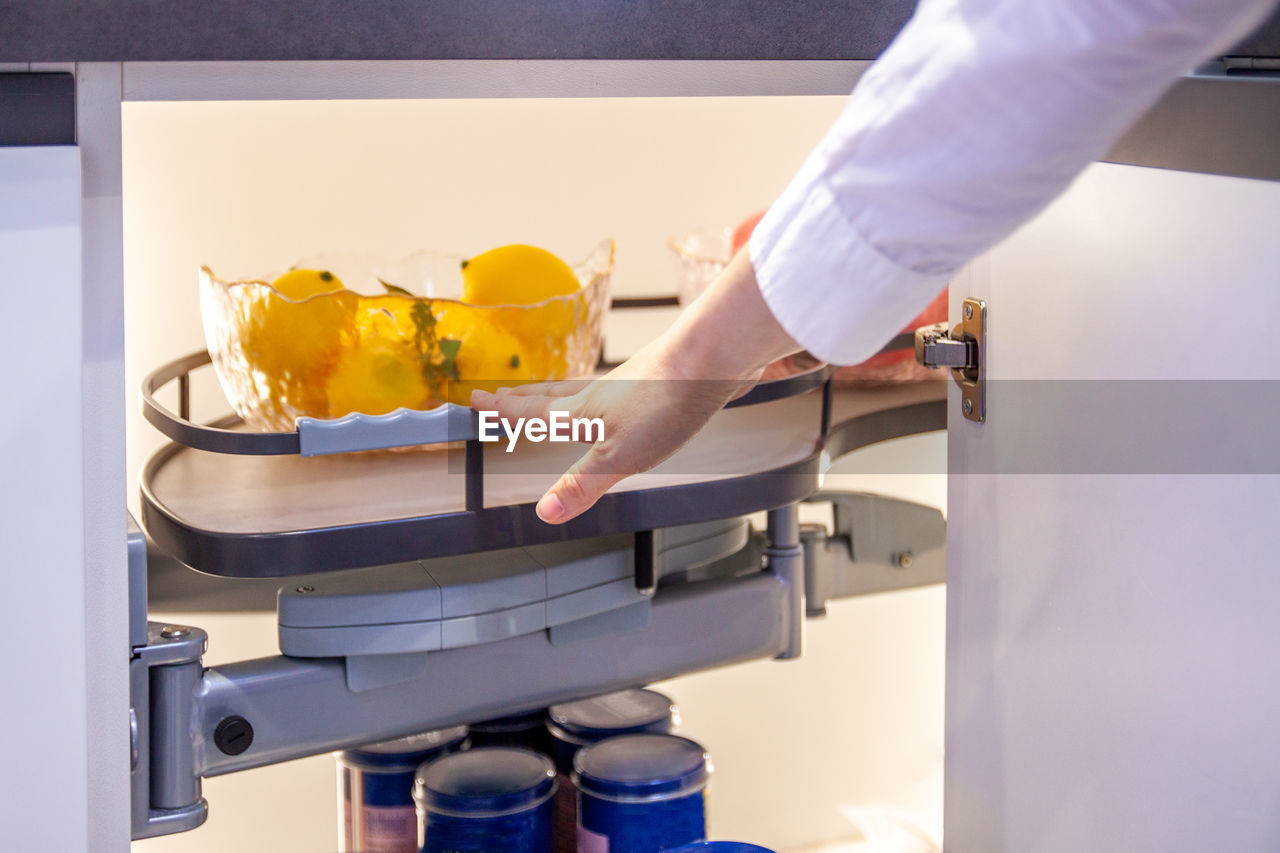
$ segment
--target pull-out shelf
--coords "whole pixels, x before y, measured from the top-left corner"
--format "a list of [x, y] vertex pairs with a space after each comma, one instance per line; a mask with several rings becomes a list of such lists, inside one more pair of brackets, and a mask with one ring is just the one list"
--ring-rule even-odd
[[[686, 447], [653, 471], [624, 480], [589, 512], [563, 526], [544, 525], [534, 514], [534, 502], [586, 448], [573, 444], [521, 444], [512, 454], [496, 443], [483, 452], [483, 474], [467, 458], [479, 450], [456, 443], [432, 450], [324, 455], [240, 455], [206, 451], [174, 443], [158, 451], [141, 475], [143, 525], [161, 549], [202, 572], [231, 577], [277, 577], [372, 566], [650, 530], [735, 517], [800, 501], [818, 489], [819, 459], [824, 445], [833, 456], [876, 441], [946, 427], [943, 383], [904, 385], [869, 391], [829, 389], [824, 374], [759, 386], [746, 403], [724, 410]], [[483, 505], [469, 507], [468, 495], [478, 492], [482, 480]]]

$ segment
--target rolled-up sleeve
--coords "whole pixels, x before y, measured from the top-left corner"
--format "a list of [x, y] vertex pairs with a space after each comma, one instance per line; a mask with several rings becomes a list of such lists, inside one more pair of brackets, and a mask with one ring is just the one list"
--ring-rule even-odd
[[1270, 0], [924, 0], [915, 16], [877, 63], [860, 80], [841, 115], [758, 226], [748, 246], [762, 294], [777, 319], [795, 340], [825, 361], [852, 364], [871, 356], [934, 297], [953, 273], [1039, 212], [1146, 110], [1178, 76], [1242, 36], [1277, 4]]

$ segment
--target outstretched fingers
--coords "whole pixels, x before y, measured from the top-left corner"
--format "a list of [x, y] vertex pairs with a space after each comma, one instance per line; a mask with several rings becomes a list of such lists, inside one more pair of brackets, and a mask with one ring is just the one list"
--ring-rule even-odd
[[551, 488], [537, 503], [536, 512], [543, 521], [552, 524], [564, 523], [580, 515], [591, 507], [613, 486], [625, 478], [627, 474], [609, 470], [610, 466], [606, 462], [606, 455], [597, 444], [575, 463]]
[[481, 390], [473, 390], [470, 401], [471, 407], [476, 410], [495, 411], [503, 418], [513, 421], [520, 418], [537, 418], [546, 419], [552, 405], [561, 398], [546, 396], [526, 396], [506, 394], [496, 394]]
[[575, 395], [590, 385], [595, 380], [589, 379], [575, 379], [571, 380], [559, 380], [526, 384], [508, 387], [497, 388], [497, 395], [563, 397]]
[[[615, 470], [609, 460], [610, 454], [597, 443], [567, 471], [538, 502], [536, 510], [541, 520], [553, 524], [565, 523], [591, 508], [607, 490], [626, 477], [628, 473]], [[549, 419], [551, 411], [567, 407], [572, 401], [566, 399], [586, 387], [590, 382], [564, 381], [510, 389], [499, 389], [498, 394], [474, 389], [470, 399], [471, 407], [478, 411], [494, 411], [503, 419], [514, 422], [520, 419]], [[533, 389], [540, 389], [545, 393], [533, 394]]]

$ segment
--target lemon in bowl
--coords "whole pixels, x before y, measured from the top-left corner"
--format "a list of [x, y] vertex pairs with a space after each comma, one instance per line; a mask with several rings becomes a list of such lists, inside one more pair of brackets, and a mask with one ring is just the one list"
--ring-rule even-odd
[[513, 305], [529, 306], [578, 291], [580, 285], [574, 270], [560, 258], [545, 249], [523, 244], [512, 244], [490, 250], [460, 263], [463, 290], [462, 301], [474, 305], [490, 306]]

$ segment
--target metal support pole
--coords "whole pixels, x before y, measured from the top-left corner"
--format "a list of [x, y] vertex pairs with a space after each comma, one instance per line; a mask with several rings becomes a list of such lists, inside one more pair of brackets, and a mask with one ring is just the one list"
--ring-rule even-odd
[[797, 503], [769, 511], [767, 517], [768, 546], [765, 550], [769, 572], [785, 584], [786, 590], [784, 609], [787, 621], [784, 630], [787, 641], [784, 650], [775, 657], [779, 660], [789, 660], [798, 658], [802, 655], [805, 608], [804, 553], [801, 546]]
[[151, 730], [150, 735], [151, 807], [162, 810], [187, 808], [198, 802], [201, 794], [200, 779], [195, 767], [194, 750], [191, 741], [195, 694], [201, 682], [202, 668], [199, 662], [154, 667], [150, 670], [151, 688]]
[[178, 408], [180, 418], [185, 421], [189, 421], [191, 416], [190, 405], [190, 374], [184, 373], [178, 377], [178, 391], [179, 399]]
[[634, 534], [635, 585], [637, 590], [646, 595], [651, 595], [655, 592], [657, 583], [656, 558], [654, 543], [654, 530], [638, 531]]
[[820, 524], [802, 524], [800, 530], [800, 539], [803, 552], [803, 564], [805, 592], [806, 616], [810, 618], [827, 616], [826, 599], [821, 585], [827, 581], [824, 574], [818, 570], [820, 558], [819, 550], [824, 547], [828, 537], [827, 526]]
[[468, 512], [478, 512], [484, 508], [483, 484], [484, 480], [483, 447], [479, 440], [473, 438], [466, 441], [464, 453], [465, 473], [465, 507]]

